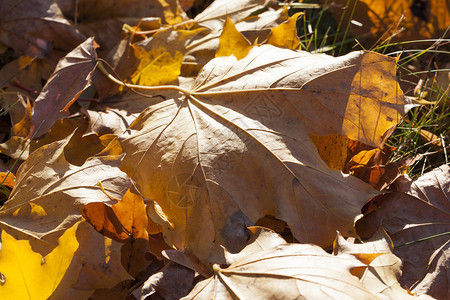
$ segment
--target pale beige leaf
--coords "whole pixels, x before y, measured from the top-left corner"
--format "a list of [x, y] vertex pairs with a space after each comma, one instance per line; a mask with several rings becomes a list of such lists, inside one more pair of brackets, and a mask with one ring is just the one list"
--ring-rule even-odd
[[287, 243], [280, 235], [273, 231], [263, 227], [254, 226], [249, 228], [251, 235], [247, 245], [238, 253], [230, 253], [224, 249], [225, 253], [226, 264], [229, 265], [236, 262], [246, 256], [256, 253], [274, 248], [277, 246]]
[[227, 15], [233, 23], [237, 23], [250, 15], [251, 13], [263, 8], [271, 1], [265, 0], [239, 0], [235, 1], [221, 0], [216, 0], [202, 12], [195, 17], [194, 20], [199, 26], [203, 26], [208, 28], [214, 31], [220, 30], [225, 22]]
[[332, 256], [318, 246], [303, 244], [286, 244], [267, 250], [251, 254], [226, 268], [221, 269], [218, 265], [214, 266], [215, 272], [214, 276], [197, 284], [191, 293], [182, 299], [379, 299], [376, 295], [368, 291], [359, 281], [357, 277], [353, 276], [350, 272], [352, 268], [360, 266], [362, 264], [351, 256]]
[[371, 239], [361, 244], [359, 244], [346, 240], [338, 233], [334, 246], [333, 254], [338, 256], [348, 254], [353, 256], [366, 265], [366, 267], [362, 269], [360, 274], [358, 274], [361, 282], [366, 288], [375, 294], [381, 294], [391, 299], [435, 299], [425, 295], [417, 297], [413, 295], [403, 288], [401, 286], [398, 281], [401, 275], [402, 261], [392, 253], [393, 246], [391, 240], [384, 230], [380, 229]]

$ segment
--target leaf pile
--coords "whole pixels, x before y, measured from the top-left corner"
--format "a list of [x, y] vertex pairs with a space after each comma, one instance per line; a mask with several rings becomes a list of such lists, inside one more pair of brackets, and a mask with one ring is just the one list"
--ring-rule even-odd
[[[444, 297], [445, 293], [445, 268], [448, 246], [448, 166], [443, 166], [413, 182], [403, 175], [409, 161], [385, 164], [390, 150], [384, 143], [404, 115], [415, 103], [403, 94], [396, 79], [396, 60], [371, 51], [357, 51], [338, 57], [301, 51], [295, 24], [302, 14], [288, 15], [287, 9], [274, 9], [264, 0], [216, 1], [190, 20], [176, 0], [84, 1], [34, 1], [0, 4], [0, 42], [17, 56], [0, 70], [2, 89], [0, 104], [11, 124], [7, 139], [0, 143], [2, 191], [7, 197], [0, 210], [2, 245], [0, 252], [0, 292], [10, 298], [76, 299], [161, 297], [167, 299], [299, 298], [316, 299], [327, 297], [364, 299]], [[425, 255], [418, 260], [413, 253], [420, 248]], [[193, 6], [185, 0], [182, 7]]]

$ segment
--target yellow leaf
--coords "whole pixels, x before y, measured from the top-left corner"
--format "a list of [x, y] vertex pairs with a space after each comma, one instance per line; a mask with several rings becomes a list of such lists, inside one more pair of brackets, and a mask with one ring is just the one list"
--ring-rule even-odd
[[136, 71], [131, 77], [131, 81], [135, 84], [150, 86], [162, 85], [173, 81], [177, 79], [179, 75], [184, 55], [179, 51], [175, 51], [173, 55], [163, 47], [154, 47], [151, 51], [147, 51], [141, 47], [134, 45], [135, 55], [140, 61]]
[[367, 165], [372, 158], [376, 153], [381, 151], [380, 149], [376, 148], [375, 149], [369, 150], [364, 150], [360, 152], [353, 157], [352, 156], [351, 162], [353, 162], [356, 164], [350, 168], [352, 169], [356, 169], [355, 168]]
[[0, 271], [4, 281], [0, 286], [0, 293], [3, 299], [47, 299], [58, 286], [65, 274], [79, 245], [75, 235], [76, 230], [79, 223], [76, 223], [63, 234], [59, 240], [59, 245], [49, 254], [44, 258], [39, 254], [32, 250], [29, 241], [25, 240], [17, 240], [6, 232], [2, 231], [2, 248], [0, 252]]
[[159, 0], [158, 1], [159, 3], [162, 7], [162, 11], [164, 15], [165, 21], [169, 24], [177, 24], [183, 21], [183, 15], [184, 13], [175, 1]]
[[214, 57], [227, 56], [233, 55], [239, 60], [245, 57], [253, 46], [250, 43], [236, 28], [235, 26], [228, 16], [227, 17], [223, 30], [223, 31], [219, 38], [219, 46]]
[[347, 156], [347, 151], [348, 137], [341, 135], [337, 135], [317, 136], [313, 135], [309, 137], [315, 145], [322, 159], [327, 163], [328, 167], [338, 170], [343, 170], [344, 168]]
[[294, 50], [298, 49], [300, 46], [300, 41], [297, 35], [297, 30], [296, 25], [297, 19], [304, 13], [297, 13], [292, 16], [285, 22], [276, 27], [271, 29], [271, 33], [268, 39], [267, 43], [275, 46], [282, 47]]

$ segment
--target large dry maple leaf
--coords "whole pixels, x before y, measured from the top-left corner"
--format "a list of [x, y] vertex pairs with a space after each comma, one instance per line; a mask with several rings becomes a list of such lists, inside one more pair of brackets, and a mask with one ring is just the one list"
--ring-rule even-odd
[[117, 138], [125, 154], [122, 168], [140, 185], [142, 194], [158, 203], [168, 220], [173, 243], [203, 259], [212, 259], [219, 244], [231, 251], [237, 251], [245, 244], [247, 237], [246, 227], [266, 215], [272, 215], [287, 222], [298, 241], [330, 246], [338, 229], [346, 235], [352, 235], [354, 221], [366, 201], [378, 193], [358, 179], [327, 167], [319, 155], [309, 135], [342, 134], [369, 145], [381, 146], [386, 133], [395, 125], [406, 110], [407, 101], [395, 80], [395, 60], [379, 54], [368, 52], [354, 52], [338, 58], [295, 51], [265, 45], [251, 49], [247, 57], [238, 61], [234, 56], [216, 58], [205, 66], [189, 91], [177, 98], [169, 98], [144, 110], [126, 133]]

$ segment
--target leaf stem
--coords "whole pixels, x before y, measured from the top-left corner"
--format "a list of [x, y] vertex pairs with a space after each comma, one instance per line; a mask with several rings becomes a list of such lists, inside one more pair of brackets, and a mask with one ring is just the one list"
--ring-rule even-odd
[[180, 92], [186, 95], [186, 96], [190, 96], [191, 95], [191, 91], [185, 89], [178, 86], [173, 85], [151, 86], [146, 86], [131, 84], [126, 83], [118, 79], [109, 73], [105, 68], [102, 62], [102, 61], [99, 60], [97, 64], [97, 68], [107, 77], [112, 81], [119, 85], [132, 89], [137, 89], [154, 91], [159, 90], [175, 90]]
[[14, 80], [14, 84], [21, 89], [32, 94], [37, 95], [40, 93], [35, 90], [29, 89], [31, 88], [26, 87], [19, 82], [18, 80]]

